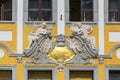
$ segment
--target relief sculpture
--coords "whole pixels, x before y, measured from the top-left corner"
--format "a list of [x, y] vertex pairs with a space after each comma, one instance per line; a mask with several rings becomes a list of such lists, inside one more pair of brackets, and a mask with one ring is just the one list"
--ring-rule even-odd
[[94, 58], [97, 58], [98, 52], [98, 50], [95, 45], [95, 38], [93, 36], [89, 36], [90, 33], [92, 33], [92, 26], [90, 25], [74, 24], [71, 26], [71, 30], [72, 34], [70, 36], [66, 37], [66, 36], [61, 34], [56, 36], [57, 37], [52, 37], [51, 32], [52, 27], [51, 29], [44, 21], [41, 25], [33, 35], [30, 34], [28, 37], [29, 41], [29, 45], [27, 49], [25, 50], [24, 51], [25, 56], [29, 58], [24, 62], [27, 63], [34, 63], [38, 64], [45, 63], [56, 63], [56, 64], [60, 62], [61, 63], [67, 64], [71, 63], [76, 64], [83, 64], [92, 63], [94, 62]]

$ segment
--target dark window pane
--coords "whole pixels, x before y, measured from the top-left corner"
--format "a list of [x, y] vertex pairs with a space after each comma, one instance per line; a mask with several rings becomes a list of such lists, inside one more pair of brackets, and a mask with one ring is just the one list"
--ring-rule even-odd
[[91, 0], [82, 0], [82, 9], [92, 9], [93, 7], [93, 1]]
[[109, 12], [109, 21], [113, 21], [112, 22], [116, 21], [120, 21], [120, 15], [119, 17], [120, 13], [120, 12]]
[[120, 21], [120, 15], [119, 17], [120, 11], [120, 7], [119, 3], [120, 5], [120, 0], [109, 0], [109, 21], [113, 21], [111, 22], [116, 21]]
[[70, 21], [93, 21], [93, 0], [70, 0]]
[[39, 8], [39, 0], [29, 0], [29, 9], [34, 9]]
[[12, 10], [12, 0], [5, 0], [4, 3], [4, 9], [7, 10]]
[[12, 80], [12, 71], [8, 70], [9, 71], [5, 70], [7, 71], [3, 70], [0, 70], [0, 80]]
[[118, 0], [109, 0], [109, 8], [112, 9], [118, 9]]
[[120, 71], [109, 71], [109, 80], [120, 80]]
[[81, 15], [80, 11], [81, 7], [80, 0], [70, 0], [70, 21], [81, 21]]
[[47, 21], [52, 21], [52, 17], [50, 16], [52, 16], [52, 12], [50, 11], [42, 11], [42, 20]]
[[32, 21], [30, 20], [35, 21], [43, 21], [41, 20], [47, 21], [51, 21], [52, 19], [52, 0], [29, 0], [29, 10], [28, 15], [29, 13], [28, 20], [28, 21]]
[[41, 19], [39, 15], [39, 11], [29, 11], [29, 21], [37, 21]]
[[28, 71], [28, 80], [52, 80], [52, 71]]
[[51, 9], [52, 7], [51, 8], [52, 3], [51, 0], [42, 0], [42, 8], [45, 9]]
[[93, 21], [93, 11], [85, 10], [83, 11], [82, 12], [82, 21], [89, 21], [87, 22], [92, 21]]
[[12, 19], [12, 0], [1, 0], [0, 3], [1, 3], [0, 7], [1, 5], [0, 14], [0, 20], [7, 20], [11, 21]]
[[4, 20], [12, 20], [12, 11], [7, 11], [5, 12], [4, 13]]

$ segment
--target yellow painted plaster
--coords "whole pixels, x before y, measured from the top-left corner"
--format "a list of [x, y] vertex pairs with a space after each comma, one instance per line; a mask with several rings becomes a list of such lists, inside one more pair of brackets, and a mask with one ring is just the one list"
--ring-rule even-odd
[[[4, 50], [5, 54], [3, 58], [0, 58], [0, 66], [15, 66], [16, 68], [16, 80], [24, 80], [24, 67], [27, 66], [57, 66], [59, 65], [51, 64], [29, 64], [17, 63], [17, 58], [15, 57], [11, 57], [8, 55], [8, 51], [5, 48], [1, 47], [0, 48], [2, 48]], [[98, 69], [98, 80], [105, 80], [105, 72], [104, 74], [105, 70], [105, 66], [120, 66], [120, 58], [119, 60], [116, 56], [116, 50], [115, 50], [111, 59], [106, 59], [104, 60], [104, 64], [99, 64], [98, 58], [94, 64], [68, 64], [64, 66], [96, 66]], [[0, 24], [0, 30], [9, 30], [13, 32], [13, 40], [8, 42], [2, 41], [1, 42], [6, 44], [12, 51], [16, 50], [17, 32], [17, 28], [15, 24]], [[109, 53], [110, 49], [115, 45], [120, 43], [116, 43], [110, 42], [108, 40], [108, 32], [113, 31], [120, 31], [119, 25], [105, 25], [105, 54]], [[23, 43], [24, 47], [23, 45], [24, 48], [23, 49], [27, 48], [28, 44], [28, 37], [27, 37], [30, 32], [31, 32], [32, 26], [24, 26], [23, 30], [24, 32], [23, 38], [24, 44]], [[55, 80], [65, 80], [65, 70], [64, 68], [62, 72], [60, 72], [56, 67], [56, 74], [55, 74], [57, 79]], [[96, 40], [96, 44], [97, 48], [99, 46], [98, 41], [98, 28], [99, 27], [95, 26], [93, 28], [93, 33], [90, 34], [90, 36], [95, 36]], [[70, 27], [68, 26], [65, 27], [65, 32], [66, 36], [69, 36], [71, 34], [70, 29]], [[54, 26], [52, 31], [52, 35], [55, 36], [57, 35], [57, 28], [58, 27]], [[23, 62], [28, 58], [24, 57], [23, 57]]]

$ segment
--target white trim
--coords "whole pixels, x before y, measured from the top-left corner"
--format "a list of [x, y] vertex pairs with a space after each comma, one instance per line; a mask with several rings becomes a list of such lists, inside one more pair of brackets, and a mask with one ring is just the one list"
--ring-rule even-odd
[[70, 14], [69, 11], [70, 13], [69, 7], [70, 9], [70, 0], [65, 0], [65, 22], [68, 23], [70, 22]]
[[[0, 37], [0, 41], [12, 41], [12, 31], [6, 31], [0, 30], [0, 35], [1, 33]], [[4, 36], [3, 37], [3, 35], [4, 35]]]
[[109, 34], [109, 42], [120, 42], [120, 37], [118, 37], [120, 34], [120, 32], [111, 32], [107, 33]]
[[17, 52], [18, 54], [22, 54], [23, 50], [23, 0], [18, 0], [17, 3]]
[[65, 24], [65, 0], [58, 0], [57, 3], [57, 9], [58, 7], [57, 11], [58, 9], [57, 16], [57, 21], [58, 31], [58, 35], [61, 34], [65, 35], [64, 34], [64, 30]]
[[99, 12], [98, 20], [99, 32], [99, 55], [104, 55], [104, 0], [99, 0], [99, 10], [98, 8]]
[[57, 0], [52, 0], [52, 21], [45, 21], [47, 24], [47, 22], [52, 23], [56, 23], [57, 21]]
[[[11, 24], [13, 22], [17, 22], [17, 0], [12, 0], [12, 19]], [[7, 22], [7, 21], [6, 20], [6, 22]]]
[[[96, 23], [97, 23], [98, 19], [97, 15], [98, 17], [98, 0], [93, 0], [93, 22]], [[89, 23], [89, 22], [88, 21], [88, 23]]]
[[[109, 23], [109, 15], [108, 17], [109, 13], [108, 14], [109, 10], [109, 0], [104, 0], [104, 4], [105, 2], [104, 7], [104, 14], [105, 12], [104, 17], [105, 23]], [[111, 23], [111, 22], [110, 21], [110, 23]]]

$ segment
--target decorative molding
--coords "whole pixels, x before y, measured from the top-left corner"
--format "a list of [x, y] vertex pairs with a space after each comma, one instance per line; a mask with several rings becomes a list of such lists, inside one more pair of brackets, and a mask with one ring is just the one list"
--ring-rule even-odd
[[17, 63], [22, 63], [22, 56], [18, 56], [17, 59]]
[[41, 25], [41, 27], [37, 30], [35, 34], [31, 35], [28, 35], [31, 37], [32, 35], [32, 38], [29, 38], [29, 44], [30, 44], [28, 48], [29, 49], [24, 50], [24, 52], [22, 52], [26, 55], [24, 56], [30, 57], [24, 62], [27, 63], [32, 63], [30, 62], [37, 64], [43, 64], [52, 63], [56, 63], [50, 59], [49, 58], [47, 55], [48, 52], [51, 51], [52, 47], [53, 47], [51, 41], [50, 42], [51, 36], [51, 28], [49, 27], [47, 28], [46, 24], [44, 21]]
[[117, 58], [120, 59], [120, 49], [118, 49], [116, 53]]
[[59, 35], [57, 35], [55, 41], [53, 42], [54, 46], [63, 47], [68, 45], [68, 41], [66, 40], [66, 36], [65, 36], [61, 34]]
[[5, 48], [8, 52], [9, 56], [11, 55], [9, 54], [13, 54], [12, 53], [10, 49], [6, 44], [2, 43], [0, 43], [0, 46]]
[[[54, 41], [51, 41], [51, 29], [49, 30], [47, 29], [46, 24], [47, 23], [42, 23], [40, 28], [36, 31], [37, 32], [32, 35], [34, 35], [33, 38], [28, 38], [30, 39], [29, 42], [30, 46], [29, 44], [28, 50], [27, 48], [24, 52], [25, 56], [29, 57], [28, 60], [25, 61], [26, 64], [26, 62], [28, 63], [33, 62], [31, 63], [41, 64], [52, 63], [56, 63], [50, 59], [49, 58], [47, 55], [47, 53], [50, 53], [56, 46], [59, 47], [66, 47], [70, 50], [74, 52], [75, 56], [69, 61], [65, 62], [66, 64], [70, 63], [79, 64], [83, 64], [92, 63], [94, 62], [93, 58], [97, 58], [98, 53], [98, 49], [95, 46], [95, 39], [94, 41], [93, 37], [87, 35], [92, 32], [92, 27], [89, 25], [81, 25], [73, 24], [71, 27], [71, 29], [72, 33], [70, 37], [69, 35], [70, 40], [67, 40], [67, 37], [61, 34], [56, 36]], [[59, 64], [59, 61], [56, 62]]]
[[100, 55], [98, 56], [99, 60], [100, 63], [104, 63], [104, 59], [108, 59], [112, 58], [113, 53], [116, 49], [120, 48], [120, 44], [116, 44], [118, 45], [113, 46], [110, 51], [108, 55]]
[[50, 59], [49, 58], [46, 54], [42, 53], [40, 53], [36, 55], [35, 54], [31, 56], [24, 62], [25, 64], [28, 63], [40, 64], [44, 64], [55, 63], [55, 62]]
[[0, 49], [0, 58], [3, 58], [4, 56], [4, 51], [1, 47]]
[[40, 28], [39, 29], [35, 34], [35, 35], [33, 39], [31, 38], [30, 44], [27, 49], [24, 50], [23, 54], [12, 53], [11, 49], [5, 44], [4, 43], [0, 43], [0, 46], [5, 48], [8, 52], [9, 56], [17, 57], [17, 59], [18, 63], [22, 63], [22, 57], [27, 57], [28, 59], [23, 63], [29, 63], [42, 64], [46, 64], [50, 63], [55, 64], [59, 64], [59, 60], [57, 63], [50, 58], [49, 59], [48, 53], [53, 51], [57, 45], [59, 47], [64, 47], [64, 46], [69, 50], [73, 52], [74, 52], [75, 56], [73, 56], [73, 58], [66, 62], [63, 62], [63, 64], [90, 64], [95, 62], [94, 59], [98, 58], [100, 63], [100, 64], [104, 63], [104, 59], [108, 59], [112, 58], [113, 53], [116, 49], [120, 48], [120, 44], [113, 46], [108, 55], [98, 55], [98, 50], [95, 46], [95, 41], [93, 37], [87, 35], [92, 32], [92, 27], [90, 25], [86, 25], [80, 24], [82, 25], [74, 24], [71, 27], [72, 34], [71, 35], [66, 37], [65, 35], [56, 35], [58, 36], [54, 37], [54, 41], [52, 38], [51, 33], [51, 27], [48, 26], [47, 28], [46, 23], [42, 23]]
[[95, 46], [95, 40], [93, 40], [93, 37], [87, 35], [92, 32], [92, 27], [89, 25], [79, 25], [75, 24], [71, 26], [72, 35], [69, 37], [71, 38], [70, 45], [70, 49], [73, 50], [74, 53], [76, 53], [76, 56], [71, 60], [66, 63], [82, 64], [94, 63], [92, 62], [94, 62], [93, 58], [97, 58], [98, 52], [98, 50]]
[[56, 63], [58, 64], [58, 67], [57, 67], [59, 70], [59, 72], [62, 72], [63, 68], [65, 63], [61, 62]]
[[70, 63], [73, 64], [91, 64], [95, 62], [93, 59], [89, 59], [88, 61], [88, 57], [87, 59], [88, 55], [82, 54], [76, 54], [74, 58], [67, 62], [65, 63], [70, 64]]

